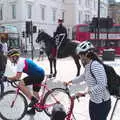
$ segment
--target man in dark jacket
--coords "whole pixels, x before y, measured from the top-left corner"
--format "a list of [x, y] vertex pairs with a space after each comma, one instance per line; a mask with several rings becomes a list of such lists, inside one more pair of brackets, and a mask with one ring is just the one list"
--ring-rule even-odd
[[55, 33], [54, 32], [54, 36], [56, 43], [56, 44], [58, 48], [63, 44], [64, 44], [67, 38], [67, 30], [63, 24], [63, 19], [58, 19], [58, 26]]
[[62, 52], [62, 51], [65, 46], [67, 42], [67, 30], [65, 26], [63, 24], [63, 19], [58, 19], [58, 26], [55, 32], [54, 31], [54, 36], [53, 36], [55, 44], [56, 44], [56, 48], [57, 50]]
[[6, 66], [7, 62], [7, 57], [4, 55], [3, 48], [2, 44], [0, 44], [0, 78], [1, 78], [5, 71]]

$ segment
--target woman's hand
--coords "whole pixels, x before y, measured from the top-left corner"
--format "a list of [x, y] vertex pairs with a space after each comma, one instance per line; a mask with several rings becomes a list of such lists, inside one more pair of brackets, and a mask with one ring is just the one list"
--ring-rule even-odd
[[79, 97], [86, 97], [84, 96], [88, 93], [86, 92], [80, 92], [76, 93], [73, 97], [72, 95], [72, 98], [75, 99], [77, 98], [79, 102]]
[[72, 85], [72, 81], [70, 81], [62, 83], [66, 86], [70, 85], [71, 83]]

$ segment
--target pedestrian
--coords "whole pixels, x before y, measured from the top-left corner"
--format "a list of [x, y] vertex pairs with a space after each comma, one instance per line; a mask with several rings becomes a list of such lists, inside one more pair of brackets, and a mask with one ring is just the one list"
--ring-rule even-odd
[[7, 62], [7, 58], [4, 54], [3, 52], [3, 48], [1, 47], [3, 47], [1, 43], [0, 46], [0, 79], [4, 74]]
[[[20, 57], [20, 52], [16, 49], [13, 49], [9, 50], [7, 55], [11, 62], [15, 64], [17, 68], [17, 72], [15, 76], [9, 77], [7, 78], [10, 80], [20, 80], [22, 75], [22, 73], [26, 73], [27, 75], [28, 76], [24, 78], [20, 81], [19, 86], [20, 90], [26, 95], [29, 100], [31, 100], [30, 104], [27, 106], [31, 108], [31, 109], [27, 111], [27, 114], [32, 115], [36, 114], [35, 113], [35, 108], [33, 108], [33, 105], [38, 102], [39, 98], [39, 94], [40, 86], [34, 86], [35, 84], [39, 84], [44, 80], [45, 72], [43, 68], [39, 66], [30, 59], [26, 58], [24, 58]], [[33, 85], [33, 95], [26, 86], [28, 85]]]
[[51, 119], [49, 120], [65, 120], [66, 116], [66, 112], [64, 106], [60, 103], [58, 103], [54, 105], [52, 111]]
[[[93, 120], [107, 120], [107, 117], [109, 113], [111, 106], [111, 101], [110, 94], [107, 88], [107, 79], [104, 67], [103, 66], [101, 63], [101, 62], [97, 55], [94, 51], [94, 47], [90, 42], [86, 41], [84, 41], [78, 46], [76, 50], [77, 54], [79, 54], [81, 60], [84, 65], [85, 69], [85, 70], [83, 74], [75, 78], [68, 82], [65, 82], [65, 84], [75, 83], [76, 84], [80, 82], [84, 81], [86, 82], [88, 87], [88, 91], [83, 94], [88, 94], [90, 95], [89, 106], [89, 111], [90, 119]], [[95, 77], [95, 79], [91, 74], [91, 70]], [[79, 96], [79, 93], [76, 94]]]
[[44, 57], [44, 49], [46, 48], [42, 47], [41, 47], [39, 51], [39, 55], [38, 60], [39, 62], [41, 58], [42, 61]]
[[1, 37], [1, 43], [3, 47], [2, 49], [5, 56], [6, 54], [7, 56], [8, 48], [7, 43], [5, 39], [3, 38], [5, 37]]

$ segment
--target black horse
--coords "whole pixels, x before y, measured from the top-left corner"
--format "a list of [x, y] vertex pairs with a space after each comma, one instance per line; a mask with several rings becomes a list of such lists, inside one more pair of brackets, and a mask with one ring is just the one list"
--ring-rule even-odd
[[[50, 76], [51, 74], [54, 78], [55, 77], [57, 73], [56, 66], [56, 57], [50, 57], [51, 55], [51, 50], [53, 46], [53, 39], [54, 41], [53, 37], [50, 36], [50, 35], [43, 31], [40, 31], [38, 34], [36, 41], [38, 43], [40, 43], [42, 40], [45, 44], [45, 50], [46, 54], [48, 57], [50, 64]], [[57, 53], [57, 58], [63, 58], [67, 57], [72, 56], [72, 57], [74, 60], [77, 67], [77, 77], [80, 73], [80, 70], [81, 66], [79, 62], [79, 57], [80, 56], [76, 55], [76, 48], [78, 44], [79, 44], [81, 43], [71, 41], [69, 40], [65, 40], [67, 41], [62, 48], [60, 47]], [[53, 68], [52, 68], [54, 65], [54, 74], [53, 72]]]

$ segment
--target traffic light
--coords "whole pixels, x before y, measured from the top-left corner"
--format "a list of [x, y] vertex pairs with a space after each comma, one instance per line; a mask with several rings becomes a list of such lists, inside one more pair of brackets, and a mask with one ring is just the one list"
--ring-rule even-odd
[[25, 32], [23, 30], [22, 35], [23, 39], [25, 36]]
[[26, 35], [30, 34], [32, 31], [32, 21], [26, 21]]
[[33, 33], [36, 33], [37, 31], [37, 26], [33, 26]]

